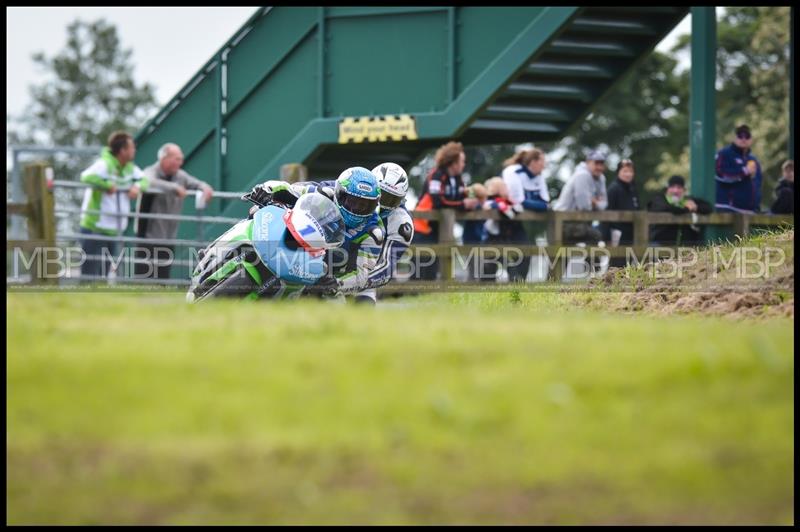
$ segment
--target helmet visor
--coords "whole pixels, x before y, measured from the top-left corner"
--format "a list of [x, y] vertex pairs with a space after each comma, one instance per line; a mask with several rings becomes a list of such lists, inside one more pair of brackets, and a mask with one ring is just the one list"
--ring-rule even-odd
[[367, 198], [355, 196], [348, 194], [346, 190], [340, 188], [336, 193], [337, 201], [339, 206], [358, 216], [364, 216], [373, 213], [376, 209], [379, 202], [379, 198]]
[[384, 189], [381, 194], [380, 200], [380, 204], [383, 208], [388, 209], [393, 209], [399, 206], [402, 202], [404, 198], [390, 193]]

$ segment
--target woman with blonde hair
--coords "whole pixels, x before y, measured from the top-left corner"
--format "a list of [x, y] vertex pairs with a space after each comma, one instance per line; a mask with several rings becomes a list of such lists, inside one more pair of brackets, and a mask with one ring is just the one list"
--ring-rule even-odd
[[[547, 211], [550, 198], [546, 183], [542, 175], [546, 160], [544, 152], [536, 148], [519, 151], [503, 163], [502, 179], [506, 186], [509, 199], [515, 210], [529, 210], [539, 212]], [[522, 222], [505, 220], [500, 225], [500, 233], [496, 238], [504, 243], [512, 243], [526, 245], [530, 243]], [[530, 264], [530, 257], [526, 256], [518, 266], [508, 266], [509, 279], [513, 281], [525, 281]]]
[[544, 152], [535, 148], [520, 151], [505, 161], [502, 176], [509, 190], [509, 197], [513, 204], [521, 205], [524, 209], [542, 212], [547, 210], [550, 199], [545, 180], [541, 174], [544, 168], [546, 160]]

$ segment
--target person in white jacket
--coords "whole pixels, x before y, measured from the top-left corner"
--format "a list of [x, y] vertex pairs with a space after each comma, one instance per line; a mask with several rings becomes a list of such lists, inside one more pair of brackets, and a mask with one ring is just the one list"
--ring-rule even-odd
[[510, 201], [515, 205], [521, 205], [523, 209], [542, 212], [547, 210], [550, 198], [546, 182], [542, 175], [545, 164], [545, 154], [540, 150], [535, 148], [521, 151], [505, 161], [502, 177], [508, 189]]
[[[103, 148], [99, 158], [80, 174], [80, 181], [91, 186], [85, 190], [81, 209], [80, 232], [83, 236], [80, 241], [83, 251], [87, 257], [81, 266], [81, 276], [106, 277], [111, 270], [113, 257], [117, 255], [120, 243], [112, 238], [123, 234], [127, 227], [131, 199], [135, 199], [148, 185], [148, 180], [140, 168], [134, 164], [136, 149], [135, 141], [131, 135], [123, 131], [115, 131], [109, 137], [107, 147]], [[117, 191], [124, 187], [129, 187], [128, 191]]]

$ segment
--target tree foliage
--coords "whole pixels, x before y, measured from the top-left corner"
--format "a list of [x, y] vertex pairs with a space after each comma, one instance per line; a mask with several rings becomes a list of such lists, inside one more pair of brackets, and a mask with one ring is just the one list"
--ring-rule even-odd
[[621, 159], [629, 158], [634, 161], [638, 181], [643, 193], [656, 188], [662, 177], [657, 170], [664, 154], [679, 154], [688, 141], [688, 108], [689, 94], [687, 76], [677, 72], [678, 61], [673, 57], [659, 52], [653, 52], [631, 71], [593, 110], [571, 135], [562, 140], [559, 146], [564, 152], [562, 163], [568, 161], [573, 165], [582, 161], [590, 150], [600, 147], [609, 152], [608, 165], [612, 172]]
[[[136, 84], [133, 73], [132, 50], [123, 48], [114, 25], [102, 19], [93, 22], [76, 21], [67, 26], [67, 45], [55, 56], [47, 57], [42, 53], [33, 54], [33, 59], [46, 75], [44, 82], [29, 87], [31, 101], [21, 115], [7, 117], [7, 143], [45, 146], [59, 145], [77, 147], [104, 146], [111, 132], [122, 129], [134, 134], [158, 108], [153, 86], [148, 83]], [[53, 165], [56, 179], [73, 179], [96, 158], [98, 154], [77, 156], [60, 153], [46, 158]], [[55, 191], [57, 205], [80, 205], [81, 191], [60, 188]], [[77, 216], [59, 219], [59, 231], [77, 232]]]
[[66, 47], [54, 57], [47, 57], [40, 52], [33, 55], [34, 62], [48, 75], [43, 83], [30, 87], [31, 102], [20, 117], [11, 117], [16, 126], [9, 133], [9, 142], [44, 145], [63, 145], [80, 147], [104, 144], [109, 134], [119, 129], [135, 133], [158, 107], [153, 87], [150, 83], [136, 84], [133, 74], [132, 49], [123, 49], [115, 25], [101, 19], [94, 22], [75, 21], [68, 26]]

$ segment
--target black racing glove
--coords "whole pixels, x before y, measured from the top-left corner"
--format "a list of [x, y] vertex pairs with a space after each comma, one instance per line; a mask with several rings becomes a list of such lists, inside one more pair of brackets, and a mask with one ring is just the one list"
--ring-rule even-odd
[[314, 284], [306, 288], [307, 293], [320, 296], [321, 297], [334, 297], [339, 294], [341, 287], [341, 283], [338, 279], [331, 275], [325, 275]]
[[261, 207], [268, 205], [272, 198], [272, 191], [266, 189], [263, 184], [258, 184], [248, 193], [242, 196], [241, 200], [249, 201]]

